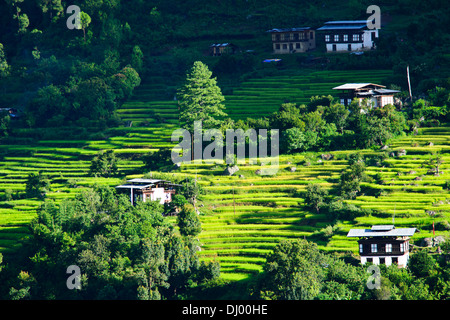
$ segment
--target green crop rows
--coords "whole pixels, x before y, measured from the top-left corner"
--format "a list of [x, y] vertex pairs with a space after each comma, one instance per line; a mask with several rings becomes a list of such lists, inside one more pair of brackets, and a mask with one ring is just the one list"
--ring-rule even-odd
[[[342, 221], [337, 225], [341, 228], [328, 239], [317, 240], [313, 235], [331, 223], [324, 213], [315, 214], [305, 208], [301, 197], [296, 196], [296, 192], [304, 191], [309, 182], [317, 182], [329, 189], [337, 182], [341, 171], [347, 166], [346, 155], [353, 152], [348, 150], [334, 152], [335, 158], [329, 161], [314, 162], [309, 166], [303, 166], [304, 154], [280, 156], [280, 167], [276, 176], [266, 177], [254, 174], [260, 165], [241, 165], [239, 171], [232, 177], [222, 175], [223, 167], [210, 164], [183, 165], [177, 174], [196, 177], [206, 190], [200, 209], [203, 232], [199, 235], [201, 260], [220, 260], [222, 277], [229, 280], [239, 280], [261, 271], [266, 256], [281, 239], [314, 238], [322, 250], [358, 252], [356, 242], [345, 237], [351, 227], [366, 227], [376, 223], [391, 223], [395, 213], [395, 225], [417, 227], [422, 231], [414, 237], [415, 242], [431, 235], [431, 218], [426, 211], [436, 211], [435, 222], [450, 220], [450, 197], [443, 187], [445, 181], [450, 180], [450, 127], [423, 128], [418, 136], [405, 136], [389, 143], [392, 150], [405, 149], [407, 156], [388, 158], [385, 167], [368, 166], [367, 172], [370, 177], [380, 179], [382, 183], [372, 182], [363, 184], [366, 189], [379, 192], [379, 196], [362, 194], [354, 200], [347, 202], [372, 210], [372, 215], [359, 217], [352, 221]], [[164, 85], [142, 84], [133, 99], [125, 103], [118, 112], [127, 125], [109, 129], [102, 140], [43, 140], [36, 143], [1, 146], [0, 150], [5, 156], [0, 159], [0, 195], [9, 194], [11, 198], [0, 207], [0, 252], [16, 250], [28, 233], [27, 224], [33, 219], [42, 199], [16, 199], [16, 195], [24, 192], [27, 173], [42, 171], [51, 179], [52, 190], [46, 196], [58, 202], [76, 194], [83, 188], [96, 184], [116, 185], [122, 182], [119, 178], [97, 178], [89, 176], [90, 159], [101, 150], [111, 149], [121, 157], [119, 171], [128, 178], [139, 176], [143, 161], [131, 157], [174, 145], [170, 140], [171, 134], [178, 126], [178, 109], [176, 101], [169, 100], [160, 93], [165, 90]], [[293, 77], [279, 76], [248, 80], [226, 97], [227, 112], [235, 119], [268, 115], [276, 110], [285, 101], [308, 103], [310, 95], [335, 94], [331, 88], [346, 82], [371, 82], [383, 84], [390, 71], [322, 71]], [[445, 173], [438, 176], [427, 174], [427, 160], [437, 152], [441, 152], [444, 162], [440, 169]], [[374, 150], [359, 150], [364, 154], [375, 154]], [[31, 133], [24, 129], [21, 135], [25, 136]], [[447, 231], [438, 230], [436, 234], [446, 234]], [[294, 173], [288, 169], [293, 166], [297, 167]]]

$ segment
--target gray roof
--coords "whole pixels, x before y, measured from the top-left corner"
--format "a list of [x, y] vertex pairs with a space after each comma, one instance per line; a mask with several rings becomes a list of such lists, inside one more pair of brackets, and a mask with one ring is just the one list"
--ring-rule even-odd
[[368, 22], [365, 20], [342, 20], [338, 21], [329, 21], [325, 22], [326, 25], [331, 24], [365, 24]]
[[[155, 179], [150, 179], [134, 178], [136, 179], [127, 180], [127, 184], [116, 186], [116, 188], [125, 189], [144, 189], [152, 186], [160, 182], [168, 182], [170, 181]], [[166, 183], [169, 184], [171, 183]]]
[[363, 29], [367, 26], [360, 25], [348, 26], [333, 26], [329, 25], [331, 26], [324, 26], [317, 29], [317, 31], [335, 30], [358, 30]]
[[[370, 85], [382, 88], [386, 87], [381, 85], [370, 83], [347, 83], [333, 88], [335, 90], [347, 90], [358, 89], [363, 88]], [[377, 90], [379, 90], [378, 88]]]
[[352, 229], [348, 232], [347, 237], [384, 237], [388, 236], [392, 237], [403, 236], [412, 236], [416, 232], [416, 228], [396, 228], [392, 225], [376, 225], [369, 229]]
[[375, 225], [371, 227], [371, 230], [376, 231], [386, 231], [390, 230], [395, 229], [395, 226], [393, 225]]
[[115, 188], [124, 189], [137, 189], [139, 190], [144, 189], [151, 186], [152, 185], [118, 185], [120, 186], [116, 186]]
[[137, 178], [133, 178], [135, 179], [127, 180], [127, 184], [128, 183], [126, 186], [140, 184], [136, 186], [142, 187], [147, 187], [153, 185], [157, 183], [163, 183], [164, 185], [175, 186], [181, 186], [180, 184], [176, 184], [171, 182], [172, 181], [157, 179], [149, 179]]
[[392, 94], [401, 92], [399, 90], [385, 89], [375, 89], [374, 92], [378, 94]]
[[135, 178], [136, 179], [127, 180], [127, 182], [132, 183], [141, 183], [152, 184], [160, 182], [169, 182], [165, 180], [155, 179], [151, 179]]
[[233, 44], [229, 43], [213, 43], [215, 44], [211, 44], [210, 47], [222, 47], [233, 46]]
[[310, 27], [300, 27], [298, 28], [276, 28], [266, 31], [269, 32], [275, 33], [286, 32], [291, 32], [304, 31], [309, 30], [312, 28]]
[[324, 30], [331, 30], [352, 29], [360, 29], [367, 28], [367, 21], [365, 20], [348, 20], [344, 21], [331, 21], [325, 22], [325, 25], [320, 28], [316, 29], [319, 31]]

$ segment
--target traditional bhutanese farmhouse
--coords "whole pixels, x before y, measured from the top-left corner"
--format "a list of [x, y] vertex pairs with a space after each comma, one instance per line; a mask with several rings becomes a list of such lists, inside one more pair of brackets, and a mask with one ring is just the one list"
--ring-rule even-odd
[[316, 29], [324, 34], [324, 38], [327, 52], [352, 51], [359, 51], [375, 49], [375, 39], [379, 37], [378, 29], [369, 29], [366, 20], [353, 20], [349, 21], [328, 21], [321, 28]]
[[363, 264], [370, 262], [377, 265], [380, 264], [384, 264], [388, 266], [392, 264], [396, 264], [400, 267], [406, 267], [409, 259], [409, 239], [416, 232], [416, 228], [397, 228], [393, 225], [375, 225], [368, 229], [352, 229], [348, 232], [347, 237], [354, 237], [359, 238], [358, 242], [359, 246], [359, 252], [362, 265]]
[[309, 27], [303, 27], [301, 28], [273, 29], [266, 31], [272, 34], [273, 54], [285, 54], [301, 52], [305, 52], [316, 48], [315, 31]]
[[144, 202], [149, 201], [158, 201], [162, 204], [166, 203], [171, 202], [172, 198], [176, 191], [174, 188], [181, 185], [174, 184], [169, 181], [164, 180], [152, 179], [130, 179], [132, 180], [127, 180], [127, 184], [116, 186], [116, 191], [129, 194], [130, 198], [130, 202], [134, 205], [139, 200]]
[[357, 98], [361, 101], [366, 98], [373, 102], [374, 107], [382, 107], [388, 104], [394, 104], [394, 94], [401, 92], [397, 90], [386, 89], [385, 86], [380, 85], [371, 83], [348, 83], [333, 88], [333, 90], [339, 90], [339, 95], [340, 103], [347, 106], [351, 103], [354, 98]]
[[216, 43], [218, 44], [214, 44], [210, 45], [210, 55], [215, 56], [220, 56], [224, 54], [234, 54], [237, 50], [237, 46], [231, 43]]

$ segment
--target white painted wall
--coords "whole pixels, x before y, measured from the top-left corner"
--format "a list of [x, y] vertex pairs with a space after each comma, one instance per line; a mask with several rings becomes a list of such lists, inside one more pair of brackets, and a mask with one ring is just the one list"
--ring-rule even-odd
[[375, 37], [378, 38], [378, 29], [373, 29], [375, 30], [365, 30], [363, 34], [363, 42], [364, 46], [366, 49], [370, 49], [373, 45], [373, 41], [371, 40], [372, 38], [371, 34], [374, 33], [375, 33]]
[[369, 257], [365, 256], [361, 256], [361, 264], [363, 264], [363, 265], [367, 263], [367, 258], [372, 258], [372, 263], [376, 265], [380, 264], [380, 257], [385, 259], [385, 265], [389, 267], [392, 263], [392, 258], [394, 257], [398, 258], [398, 266], [402, 267], [406, 267], [407, 264], [409, 259], [409, 252], [405, 254], [400, 256], [371, 256]]
[[154, 201], [158, 201], [162, 204], [164, 204], [165, 197], [164, 188], [152, 188], [153, 192], [151, 195], [151, 200]]
[[[343, 52], [341, 51], [349, 52], [348, 49], [348, 44], [351, 44], [351, 51], [357, 51], [362, 49], [362, 43], [335, 43], [336, 47], [336, 52]], [[326, 46], [328, 52], [333, 52], [333, 44], [329, 43], [327, 43]]]
[[382, 96], [381, 99], [381, 106], [386, 106], [384, 105], [392, 104], [392, 105], [394, 104], [394, 100], [393, 96]]
[[[375, 37], [378, 38], [378, 29], [374, 29], [376, 30], [365, 30], [363, 34], [362, 33], [363, 41], [364, 42], [354, 42], [356, 43], [349, 42], [335, 43], [336, 47], [336, 52], [349, 51], [348, 48], [348, 44], [351, 44], [351, 51], [354, 51], [369, 50], [372, 48], [373, 44], [372, 37], [372, 33], [375, 33]], [[333, 52], [333, 43], [326, 43], [326, 46], [327, 52]], [[331, 40], [333, 36], [331, 33], [330, 38]]]

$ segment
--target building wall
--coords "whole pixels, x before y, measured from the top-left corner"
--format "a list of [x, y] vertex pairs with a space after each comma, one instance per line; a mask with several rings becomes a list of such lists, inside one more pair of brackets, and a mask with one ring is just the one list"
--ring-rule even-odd
[[165, 198], [164, 188], [152, 188], [153, 192], [151, 195], [151, 200], [154, 201], [158, 201], [162, 204], [164, 204]]
[[313, 41], [308, 41], [306, 42], [281, 42], [273, 43], [273, 52], [276, 54], [288, 54], [298, 52], [305, 52], [309, 50], [311, 50], [315, 48], [315, 42]]
[[[327, 52], [334, 52], [333, 45], [337, 46], [335, 52], [352, 51], [359, 51], [368, 50], [372, 49], [374, 43], [372, 39], [372, 33], [375, 33], [374, 37], [378, 39], [378, 30], [376, 29], [374, 30], [366, 30], [359, 36], [363, 39], [359, 41], [352, 41], [353, 37], [353, 34], [349, 32], [330, 32], [325, 34], [328, 35], [330, 40], [326, 42], [326, 46]], [[334, 41], [334, 34], [339, 35], [339, 41]], [[343, 36], [348, 35], [348, 41], [343, 41]], [[349, 45], [351, 46], [351, 50], [349, 50]]]
[[373, 45], [372, 37], [372, 33], [375, 33], [375, 38], [378, 38], [378, 29], [373, 29], [375, 30], [365, 30], [363, 35], [363, 39], [364, 47], [370, 49]]
[[381, 106], [386, 106], [384, 105], [392, 104], [392, 105], [394, 104], [394, 100], [393, 96], [383, 96], [379, 97], [381, 98]]
[[[336, 45], [336, 52], [349, 51], [358, 51], [363, 49], [363, 43], [355, 43], [347, 42], [345, 43], [327, 43], [326, 46], [328, 52], [333, 52], [333, 45]], [[351, 48], [351, 50], [348, 50], [350, 44]]]
[[[391, 104], [393, 105], [394, 104], [394, 100], [393, 96], [381, 96], [377, 97], [371, 97], [367, 98], [372, 102], [373, 102], [373, 106], [374, 108], [383, 107], [386, 105]], [[359, 98], [359, 99], [361, 103], [364, 99], [363, 98]], [[349, 98], [349, 103], [350, 105], [351, 101]], [[344, 99], [342, 99], [340, 100], [345, 102]]]
[[[306, 32], [276, 33], [272, 34], [273, 48], [273, 52], [276, 54], [288, 54], [298, 52], [305, 52], [316, 48], [315, 33], [313, 30], [309, 30]], [[294, 34], [300, 35], [297, 38], [294, 37]], [[310, 37], [312, 33], [312, 38]]]
[[384, 258], [385, 260], [385, 265], [389, 267], [392, 263], [392, 258], [397, 258], [398, 260], [398, 266], [401, 267], [406, 267], [409, 259], [409, 253], [405, 253], [404, 255], [396, 256], [361, 256], [361, 264], [363, 264], [363, 265], [367, 263], [367, 258], [372, 258], [372, 263], [376, 265], [380, 265], [380, 258]]

